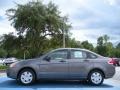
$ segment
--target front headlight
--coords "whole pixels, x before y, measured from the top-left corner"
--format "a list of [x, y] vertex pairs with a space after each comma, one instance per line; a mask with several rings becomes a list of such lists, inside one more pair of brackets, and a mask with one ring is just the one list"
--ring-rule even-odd
[[17, 62], [13, 63], [9, 66], [11, 67], [15, 67], [17, 63]]

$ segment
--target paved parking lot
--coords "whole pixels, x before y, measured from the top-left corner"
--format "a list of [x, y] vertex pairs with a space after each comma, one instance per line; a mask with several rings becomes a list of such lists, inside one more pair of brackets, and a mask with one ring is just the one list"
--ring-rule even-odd
[[120, 67], [116, 67], [116, 73], [113, 78], [113, 79], [118, 80], [120, 81]]
[[54, 82], [56, 81], [52, 82], [54, 81], [48, 82], [40, 82], [40, 81], [33, 85], [28, 86], [24, 86], [17, 83], [16, 82], [16, 81], [5, 77], [1, 77], [0, 80], [0, 90], [49, 90], [47, 89], [52, 90], [65, 90], [63, 89], [68, 90], [120, 90], [120, 82], [110, 79], [104, 81], [104, 84], [100, 86], [92, 86], [84, 82], [72, 81], [68, 81], [70, 82], [66, 81], [60, 81]]

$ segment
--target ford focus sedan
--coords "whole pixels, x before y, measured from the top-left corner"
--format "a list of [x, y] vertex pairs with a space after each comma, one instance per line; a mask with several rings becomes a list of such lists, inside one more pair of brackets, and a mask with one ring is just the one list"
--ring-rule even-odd
[[89, 82], [94, 85], [100, 85], [103, 83], [104, 79], [111, 78], [112, 78], [115, 73], [115, 68], [114, 66], [111, 58], [104, 57], [95, 53], [85, 49], [75, 48], [59, 48], [61, 49], [56, 49], [47, 53], [39, 58], [35, 59], [26, 60], [13, 63], [14, 64], [11, 64], [7, 71], [7, 76], [9, 77], [17, 80], [23, 84], [26, 85], [34, 83], [37, 80], [47, 80], [45, 79], [54, 80], [85, 80]]

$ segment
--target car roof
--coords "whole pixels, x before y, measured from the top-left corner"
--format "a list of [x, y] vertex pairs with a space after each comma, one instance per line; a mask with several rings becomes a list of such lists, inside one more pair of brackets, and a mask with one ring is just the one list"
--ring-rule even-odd
[[59, 48], [54, 50], [80, 50], [87, 51], [91, 51], [86, 49], [80, 48]]

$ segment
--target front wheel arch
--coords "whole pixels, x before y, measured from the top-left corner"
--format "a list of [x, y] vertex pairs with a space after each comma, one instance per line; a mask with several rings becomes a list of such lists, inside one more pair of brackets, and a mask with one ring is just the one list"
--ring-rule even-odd
[[29, 69], [33, 71], [35, 75], [35, 79], [37, 79], [37, 75], [34, 69], [30, 67], [26, 67], [22, 68], [18, 71], [17, 78], [18, 79], [20, 72], [24, 70], [25, 69]]

